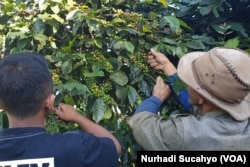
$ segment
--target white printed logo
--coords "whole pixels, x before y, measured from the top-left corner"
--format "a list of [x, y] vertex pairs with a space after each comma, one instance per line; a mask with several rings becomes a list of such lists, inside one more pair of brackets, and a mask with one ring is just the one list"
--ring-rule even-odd
[[0, 167], [54, 167], [54, 158], [40, 158], [38, 159], [32, 159], [18, 160], [8, 161], [4, 161], [0, 162]]

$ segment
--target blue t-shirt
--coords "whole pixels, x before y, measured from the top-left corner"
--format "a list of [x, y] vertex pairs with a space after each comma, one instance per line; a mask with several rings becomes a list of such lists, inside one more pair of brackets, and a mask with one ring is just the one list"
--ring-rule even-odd
[[30, 127], [26, 128], [12, 128], [8, 129], [0, 130], [0, 166], [4, 166], [33, 167], [100, 167], [118, 167], [118, 154], [114, 143], [111, 139], [107, 138], [100, 138], [88, 133], [84, 133], [83, 131], [76, 131], [61, 133], [48, 134], [44, 128], [34, 127]]

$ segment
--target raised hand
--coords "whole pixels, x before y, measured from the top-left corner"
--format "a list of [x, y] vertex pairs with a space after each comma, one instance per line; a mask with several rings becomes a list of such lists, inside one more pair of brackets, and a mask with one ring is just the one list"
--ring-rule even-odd
[[147, 57], [146, 56], [147, 60], [147, 61], [152, 68], [156, 70], [160, 70], [164, 72], [167, 75], [172, 75], [176, 73], [177, 71], [177, 69], [175, 67], [164, 54], [161, 53], [154, 50], [155, 49], [150, 49], [150, 51]]
[[157, 77], [156, 84], [154, 86], [153, 90], [152, 95], [157, 97], [161, 99], [163, 101], [167, 99], [170, 95], [171, 91], [169, 86], [168, 85], [164, 83], [163, 79], [161, 77]]

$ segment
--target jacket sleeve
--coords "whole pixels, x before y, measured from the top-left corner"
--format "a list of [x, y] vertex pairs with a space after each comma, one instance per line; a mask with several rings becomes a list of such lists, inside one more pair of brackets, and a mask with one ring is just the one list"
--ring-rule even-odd
[[[172, 86], [170, 87], [173, 89], [171, 89], [175, 95], [176, 95], [178, 100], [181, 105], [186, 111], [190, 112], [191, 104], [189, 102], [189, 94], [187, 90], [188, 89], [181, 88], [178, 93], [176, 92], [175, 91], [172, 87]], [[176, 73], [174, 74], [170, 76], [169, 76], [168, 80], [170, 83], [170, 85], [173, 85], [176, 79], [177, 81], [178, 77], [177, 73]]]
[[178, 150], [183, 149], [184, 133], [182, 120], [178, 117], [173, 117], [167, 120], [161, 117], [160, 116], [147, 111], [143, 111], [145, 112], [139, 112], [135, 114], [131, 117], [129, 118], [128, 122], [132, 130], [133, 135], [137, 143], [146, 150]]

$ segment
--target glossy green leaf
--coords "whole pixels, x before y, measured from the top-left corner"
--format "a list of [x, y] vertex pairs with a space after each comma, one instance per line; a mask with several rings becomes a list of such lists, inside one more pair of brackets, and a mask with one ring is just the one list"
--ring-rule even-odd
[[98, 123], [98, 122], [104, 118], [105, 107], [105, 103], [104, 103], [103, 99], [99, 98], [95, 100], [93, 107], [93, 114], [92, 112], [93, 116], [92, 117], [94, 121]]
[[72, 50], [72, 46], [73, 46], [75, 42], [75, 38], [73, 38], [73, 39], [69, 41], [67, 46], [61, 48], [64, 50], [64, 51], [70, 53]]
[[238, 48], [240, 42], [239, 41], [237, 38], [235, 38], [227, 40], [224, 46], [226, 47], [233, 48]]
[[180, 28], [180, 24], [178, 19], [176, 17], [170, 16], [165, 16], [164, 19], [168, 22], [171, 29], [171, 30], [176, 31]]
[[57, 48], [57, 46], [55, 42], [51, 41], [50, 42], [50, 46], [55, 49]]
[[77, 13], [81, 12], [78, 10], [80, 9], [75, 9], [77, 10], [73, 10], [69, 12], [66, 16], [66, 20], [74, 20], [76, 17]]
[[94, 41], [95, 45], [99, 48], [102, 48], [102, 40], [101, 39], [97, 39], [95, 40]]
[[141, 68], [135, 65], [132, 65], [130, 69], [130, 75], [129, 76], [131, 80], [131, 84], [135, 84], [137, 82], [143, 78], [141, 77], [143, 77]]
[[152, 86], [151, 88], [150, 83], [149, 83], [144, 80], [142, 80], [138, 83], [139, 89], [142, 93], [143, 92], [144, 95], [149, 96], [151, 95]]
[[127, 28], [129, 29], [124, 29], [124, 31], [126, 31], [133, 35], [136, 35], [138, 33], [135, 29]]
[[8, 3], [4, 5], [6, 7], [4, 8], [5, 12], [9, 13], [7, 12], [12, 12], [14, 7], [14, 5], [10, 3]]
[[165, 0], [159, 0], [159, 2], [163, 4], [164, 7], [167, 7], [168, 6], [168, 2]]
[[77, 23], [73, 26], [72, 31], [73, 35], [76, 35], [79, 29], [82, 25], [82, 24], [83, 23], [79, 22]]
[[125, 41], [124, 44], [125, 49], [131, 53], [135, 52], [134, 51], [134, 47], [135, 48], [133, 44], [130, 42]]
[[189, 25], [185, 22], [182, 20], [178, 19], [180, 26], [181, 26], [190, 30], [192, 30], [192, 28], [190, 26], [192, 25]]
[[23, 50], [23, 49], [30, 41], [30, 39], [26, 38], [19, 40], [17, 44], [18, 49]]
[[199, 49], [204, 50], [205, 49], [205, 45], [203, 44], [201, 40], [193, 40], [188, 42], [187, 41], [186, 46], [193, 49]]
[[136, 89], [135, 88], [131, 86], [127, 86], [128, 96], [129, 102], [133, 104], [137, 101], [137, 94], [138, 96]]
[[0, 24], [1, 24], [5, 25], [9, 18], [9, 16], [5, 15], [1, 16], [0, 17]]
[[94, 44], [95, 46], [94, 40], [92, 39], [90, 39], [85, 42], [85, 46], [88, 48], [91, 48]]
[[217, 0], [197, 0], [200, 4], [200, 5], [204, 6], [202, 5], [208, 5], [209, 6], [213, 5], [219, 1]]
[[174, 45], [178, 44], [175, 40], [167, 38], [163, 38], [162, 37], [161, 42], [169, 44], [173, 44]]
[[45, 35], [38, 33], [40, 34], [35, 34], [34, 37], [35, 40], [39, 42], [37, 49], [40, 50], [42, 50], [46, 44], [47, 38]]
[[43, 20], [41, 18], [37, 18], [35, 22], [34, 21], [34, 25], [33, 28], [35, 33], [39, 33], [43, 31], [44, 31], [44, 27]]
[[128, 77], [125, 72], [121, 71], [118, 71], [110, 75], [110, 79], [112, 80], [119, 85], [124, 86], [122, 85], [126, 85], [128, 81]]
[[100, 77], [104, 76], [104, 72], [102, 71], [96, 71], [92, 72], [84, 72], [84, 76], [89, 77]]
[[46, 0], [39, 0], [38, 2], [39, 6], [39, 10], [42, 11], [44, 11], [49, 5], [49, 3], [46, 3]]
[[15, 47], [11, 49], [10, 52], [11, 54], [20, 52], [22, 51], [17, 48]]
[[20, 37], [22, 40], [22, 38], [26, 38], [27, 36], [22, 32], [9, 32], [7, 35], [7, 37], [12, 38], [16, 38]]
[[69, 82], [63, 85], [63, 87], [64, 89], [69, 91], [70, 92], [74, 89], [79, 90], [77, 91], [82, 91], [89, 92], [89, 90], [87, 86], [83, 84], [75, 82]]
[[71, 96], [67, 95], [65, 95], [64, 98], [64, 102], [67, 104], [74, 105], [75, 104], [73, 98]]
[[200, 12], [203, 16], [209, 14], [211, 11], [211, 7], [209, 6], [205, 7], [200, 7], [199, 12], [200, 10]]
[[112, 116], [112, 108], [106, 108], [104, 114], [104, 118], [106, 119], [110, 119]]
[[77, 1], [73, 0], [67, 0], [67, 5], [69, 6], [69, 10], [70, 9], [76, 5], [77, 5]]
[[61, 23], [64, 23], [64, 19], [59, 16], [55, 14], [52, 14], [51, 17], [57, 21]]
[[122, 19], [120, 18], [116, 18], [111, 21], [114, 23], [124, 23], [126, 22]]
[[127, 91], [126, 87], [118, 85], [117, 84], [115, 91], [116, 96], [120, 101], [124, 102], [127, 98]]
[[60, 11], [60, 7], [57, 5], [53, 6], [52, 5], [51, 10], [56, 14], [58, 14]]
[[248, 35], [245, 28], [244, 29], [243, 24], [235, 22], [234, 22], [230, 23], [231, 28], [230, 26], [231, 29], [240, 33], [245, 37], [248, 37]]
[[213, 6], [212, 9], [212, 11], [215, 17], [218, 18], [220, 15], [219, 14], [216, 6]]
[[88, 20], [87, 21], [87, 25], [88, 23], [90, 33], [94, 32], [92, 31], [97, 31], [98, 30], [100, 25], [98, 21], [99, 20], [94, 19], [90, 19]]
[[226, 30], [220, 27], [222, 26], [215, 24], [212, 25], [212, 26], [214, 30], [218, 33], [223, 35], [224, 34]]
[[113, 46], [113, 47], [115, 50], [119, 50], [123, 48], [124, 44], [124, 42], [122, 41], [117, 41]]
[[175, 48], [175, 55], [179, 56], [177, 57], [181, 57], [187, 52], [187, 48], [186, 48], [182, 46], [179, 46]]
[[69, 58], [68, 60], [64, 61], [61, 67], [62, 72], [65, 73], [69, 74], [72, 70], [72, 62]]

